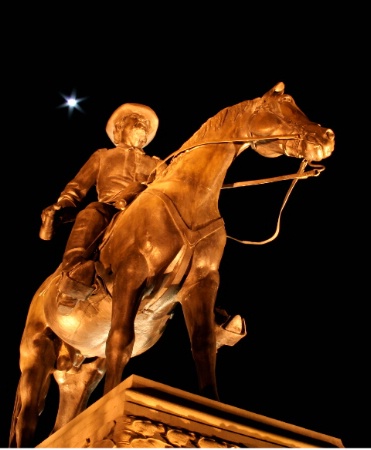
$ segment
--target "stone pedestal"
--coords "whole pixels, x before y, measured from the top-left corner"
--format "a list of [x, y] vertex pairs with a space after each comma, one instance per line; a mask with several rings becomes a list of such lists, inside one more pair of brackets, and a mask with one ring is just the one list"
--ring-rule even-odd
[[315, 447], [319, 448], [330, 447], [345, 448], [340, 440], [336, 438], [250, 412], [177, 389], [138, 376], [132, 375], [105, 396], [97, 401], [72, 421], [39, 444], [36, 448], [98, 448], [108, 447], [131, 448], [181, 448], [248, 448], [287, 447], [292, 448]]

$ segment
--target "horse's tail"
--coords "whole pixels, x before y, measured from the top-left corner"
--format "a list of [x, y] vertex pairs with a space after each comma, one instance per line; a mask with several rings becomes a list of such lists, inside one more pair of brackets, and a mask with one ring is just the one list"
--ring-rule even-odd
[[9, 439], [9, 448], [17, 448], [16, 428], [18, 418], [21, 408], [21, 400], [19, 392], [20, 390], [20, 386], [19, 382], [17, 387], [16, 394], [13, 411], [10, 428]]

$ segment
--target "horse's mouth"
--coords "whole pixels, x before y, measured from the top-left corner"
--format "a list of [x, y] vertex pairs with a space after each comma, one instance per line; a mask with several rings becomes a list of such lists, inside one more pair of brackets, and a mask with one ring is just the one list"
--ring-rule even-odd
[[313, 142], [310, 135], [307, 138], [306, 143], [305, 156], [307, 160], [318, 161], [329, 157], [333, 153], [335, 146], [335, 136], [334, 132], [330, 129], [326, 129], [323, 135]]
[[307, 147], [304, 153], [305, 154], [305, 158], [309, 161], [317, 161], [317, 162], [327, 158], [333, 153], [334, 149], [334, 141], [330, 141], [330, 142], [322, 144], [317, 144], [307, 143]]
[[292, 140], [286, 141], [285, 146], [285, 154], [289, 156], [300, 157], [304, 158], [308, 161], [313, 161], [317, 162], [327, 158], [334, 152], [335, 144], [334, 133], [330, 130], [331, 132], [325, 134], [324, 139], [320, 140], [316, 139], [311, 136], [305, 136], [298, 140]]

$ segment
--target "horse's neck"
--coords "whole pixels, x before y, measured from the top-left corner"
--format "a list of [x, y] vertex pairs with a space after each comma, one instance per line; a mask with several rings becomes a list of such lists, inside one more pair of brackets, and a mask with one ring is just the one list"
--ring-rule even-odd
[[206, 224], [220, 216], [218, 205], [219, 196], [226, 173], [235, 156], [236, 150], [234, 144], [209, 144], [201, 146], [180, 154], [170, 164], [165, 175], [157, 180], [152, 184], [153, 188], [158, 189], [167, 194], [174, 202], [183, 219], [190, 228], [196, 228]]
[[[223, 182], [228, 169], [245, 139], [250, 136], [249, 125], [249, 120], [261, 100], [256, 99], [242, 102], [231, 107], [227, 107], [205, 122], [191, 138], [182, 145], [179, 153], [170, 164], [164, 176], [155, 182], [154, 186], [167, 194], [174, 202], [188, 226], [195, 227], [205, 224], [219, 216], [218, 201]], [[239, 143], [225, 143], [231, 141]]]

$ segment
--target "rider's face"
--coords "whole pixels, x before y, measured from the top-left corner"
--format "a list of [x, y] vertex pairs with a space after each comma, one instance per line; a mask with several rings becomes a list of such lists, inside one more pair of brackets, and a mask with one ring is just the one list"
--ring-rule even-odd
[[115, 124], [114, 136], [116, 145], [119, 144], [125, 144], [127, 145], [141, 148], [146, 143], [150, 127], [150, 122], [143, 116], [139, 114], [133, 113], [132, 115], [126, 116]]

